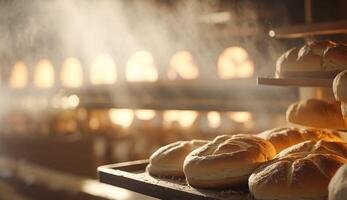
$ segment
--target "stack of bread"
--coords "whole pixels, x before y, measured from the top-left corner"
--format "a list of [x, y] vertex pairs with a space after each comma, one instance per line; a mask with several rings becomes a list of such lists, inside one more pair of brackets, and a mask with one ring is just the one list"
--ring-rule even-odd
[[336, 102], [329, 103], [322, 100], [312, 99], [295, 103], [287, 109], [287, 120], [290, 122], [302, 125], [319, 128], [324, 128], [343, 129], [347, 128], [347, 48], [346, 44], [337, 43], [327, 40], [322, 41], [315, 41], [300, 47], [296, 47], [289, 50], [279, 57], [276, 63], [276, 77], [284, 78], [299, 77], [324, 78], [335, 78], [334, 81], [333, 86]]
[[189, 141], [173, 143], [161, 148], [152, 155], [147, 170], [152, 176], [184, 176], [188, 184], [193, 187], [209, 189], [224, 188], [247, 184], [251, 193], [255, 198], [267, 200], [274, 199], [325, 199], [328, 194], [328, 183], [339, 167], [347, 162], [347, 143], [343, 142], [336, 132], [320, 129], [275, 128], [256, 135], [239, 134], [218, 136], [213, 141]]
[[302, 76], [307, 77], [334, 77], [340, 72], [347, 69], [347, 46], [343, 44], [338, 44], [334, 42], [330, 41], [316, 41], [300, 47], [296, 47], [291, 49], [286, 52], [277, 60], [276, 67], [276, 77], [298, 77]]

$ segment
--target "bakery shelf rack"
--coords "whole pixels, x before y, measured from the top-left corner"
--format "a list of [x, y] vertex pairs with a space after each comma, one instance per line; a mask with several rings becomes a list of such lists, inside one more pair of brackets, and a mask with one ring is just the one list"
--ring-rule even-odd
[[275, 28], [269, 31], [269, 35], [272, 37], [279, 38], [300, 38], [315, 35], [325, 35], [342, 34], [346, 34], [347, 32], [347, 20], [341, 20], [339, 21], [321, 22], [304, 24], [300, 25], [289, 26], [285, 27], [281, 27]]

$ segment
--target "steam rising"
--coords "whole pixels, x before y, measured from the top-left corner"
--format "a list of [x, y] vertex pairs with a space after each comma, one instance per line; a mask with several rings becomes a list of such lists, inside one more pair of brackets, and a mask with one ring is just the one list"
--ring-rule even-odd
[[[170, 1], [148, 0], [144, 1], [136, 0], [120, 0], [116, 1], [106, 0], [52, 0], [48, 1], [36, 0], [28, 1], [24, 0], [6, 1], [0, 1], [0, 55], [1, 77], [9, 77], [11, 68], [17, 61], [22, 60], [28, 67], [28, 73], [32, 73], [40, 60], [49, 60], [58, 74], [65, 73], [61, 68], [67, 58], [76, 58], [83, 69], [85, 78], [89, 81], [96, 84], [112, 84], [119, 80], [125, 80], [127, 62], [131, 62], [130, 58], [137, 52], [150, 52], [151, 58], [148, 65], [154, 65], [159, 68], [156, 77], [150, 78], [151, 81], [167, 77], [170, 65], [170, 60], [175, 53], [181, 51], [185, 51], [193, 57], [189, 59], [200, 69], [196, 70], [192, 66], [191, 73], [186, 79], [192, 79], [199, 75], [199, 81], [206, 82], [213, 74], [218, 75], [217, 62], [218, 56], [229, 46], [241, 46], [247, 50], [259, 72], [273, 65], [273, 58], [277, 58], [276, 48], [269, 48], [267, 52], [263, 45], [259, 47], [259, 38], [250, 35], [262, 32], [263, 27], [259, 25], [257, 13], [251, 4], [246, 1], [224, 9], [220, 1], [214, 0], [198, 1], [190, 0]], [[113, 68], [106, 78], [102, 75], [95, 79], [85, 76], [90, 73], [99, 74], [107, 71], [105, 68]], [[82, 77], [78, 77], [78, 81], [74, 83], [64, 83], [68, 87], [77, 87], [84, 81]], [[107, 59], [107, 63], [97, 63], [100, 56]], [[129, 102], [136, 104], [136, 100], [128, 96], [123, 98], [129, 98]], [[232, 27], [223, 35], [223, 27]], [[37, 83], [39, 87], [46, 87], [45, 83]], [[271, 56], [269, 60], [263, 55], [267, 53]], [[132, 80], [138, 81], [141, 74]], [[44, 73], [50, 73], [48, 67]], [[234, 37], [231, 30], [237, 33]], [[131, 66], [138, 65], [134, 61]], [[253, 30], [247, 32], [241, 30]], [[46, 83], [50, 86], [54, 83]], [[113, 117], [117, 115], [113, 113]]]
[[[209, 65], [215, 61], [215, 52], [219, 54], [227, 44], [215, 38], [212, 42], [205, 39], [221, 35], [219, 30], [212, 24], [203, 25], [204, 21], [213, 21], [214, 16], [220, 16], [215, 13], [222, 9], [220, 2], [215, 0], [199, 1], [175, 1], [174, 3], [151, 0], [141, 1], [95, 1], [91, 0], [85, 1], [79, 0], [75, 1], [63, 0], [41, 1], [37, 0], [31, 1], [17, 0], [2, 2], [0, 8], [0, 47], [1, 59], [5, 67], [19, 59], [23, 60], [31, 64], [42, 58], [52, 59], [55, 65], [61, 66], [62, 59], [72, 56], [82, 60], [84, 67], [90, 67], [91, 60], [99, 54], [107, 52], [112, 56], [119, 67], [125, 68], [126, 61], [135, 51], [142, 50], [150, 51], [161, 67], [168, 67], [168, 59], [178, 50], [189, 50], [203, 63], [198, 66], [216, 70], [212, 67], [203, 65], [206, 60]], [[242, 5], [234, 6], [235, 12], [227, 12], [223, 14], [228, 16], [226, 24], [237, 29], [248, 28], [259, 29], [256, 12], [251, 9], [251, 5], [243, 1]], [[255, 42], [253, 37], [245, 39], [243, 37], [234, 39], [234, 43], [242, 45], [249, 49], [254, 49]]]

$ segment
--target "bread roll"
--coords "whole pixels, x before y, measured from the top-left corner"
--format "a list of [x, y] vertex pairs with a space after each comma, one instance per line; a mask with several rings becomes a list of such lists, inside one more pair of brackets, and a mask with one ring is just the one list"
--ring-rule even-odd
[[300, 71], [300, 67], [297, 62], [299, 48], [297, 47], [296, 47], [289, 50], [283, 54], [278, 59], [276, 63], [276, 76], [279, 77], [288, 76], [287, 72], [298, 71]]
[[327, 48], [324, 52], [322, 62], [323, 60], [323, 67], [326, 69], [339, 71], [340, 72], [346, 69], [347, 69], [347, 46], [345, 45], [340, 45], [342, 44], [335, 46], [334, 46]]
[[328, 190], [329, 192], [329, 200], [345, 200], [347, 196], [347, 166], [346, 164], [339, 168], [331, 180], [329, 184]]
[[199, 147], [207, 143], [209, 141], [201, 140], [194, 140], [190, 141], [180, 141], [164, 146], [160, 148], [152, 154], [149, 160], [149, 164], [147, 168], [148, 173], [155, 176], [171, 176], [184, 177], [183, 168], [183, 163], [185, 158], [190, 152]]
[[343, 142], [334, 142], [320, 141], [318, 142], [309, 141], [297, 144], [283, 151], [273, 160], [257, 168], [252, 174], [249, 179], [249, 188], [251, 193], [256, 199], [271, 200], [303, 200], [326, 199], [328, 194], [328, 185], [330, 180], [334, 175], [338, 168], [347, 162], [346, 156], [347, 154], [347, 145]]
[[334, 94], [336, 100], [341, 102], [341, 110], [344, 117], [347, 118], [347, 70], [345, 70], [337, 75], [334, 80], [333, 84], [333, 88]]
[[214, 140], [190, 153], [186, 158], [184, 162], [184, 173], [190, 186], [201, 188], [223, 188], [237, 184], [246, 183], [249, 176], [256, 167], [265, 162], [271, 159], [276, 155], [276, 151], [271, 143], [258, 137], [249, 135], [237, 135], [231, 136], [223, 135], [215, 138]]
[[288, 128], [277, 128], [269, 130], [263, 132], [257, 135], [260, 137], [271, 142], [274, 146], [277, 152], [281, 152], [284, 149], [296, 144], [300, 143], [304, 141], [311, 140], [316, 141], [320, 140], [335, 141], [342, 141], [340, 137], [339, 138], [338, 133], [331, 131], [327, 130], [315, 129], [308, 129]]
[[340, 107], [340, 103], [336, 102], [337, 103], [329, 103], [325, 101], [316, 99], [308, 99], [308, 100], [295, 103], [290, 106], [287, 110], [286, 115], [287, 121], [298, 124], [311, 127], [320, 128], [336, 129], [337, 128], [345, 128], [346, 126], [345, 122], [342, 115]]

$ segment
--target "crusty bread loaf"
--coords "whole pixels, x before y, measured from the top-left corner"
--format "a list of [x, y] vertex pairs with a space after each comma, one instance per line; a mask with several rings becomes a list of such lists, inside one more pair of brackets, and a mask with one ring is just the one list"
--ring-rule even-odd
[[334, 46], [336, 46], [336, 43], [329, 40], [324, 40], [322, 41], [315, 41], [305, 45], [302, 47], [301, 48], [298, 53], [298, 58], [299, 60], [305, 57], [306, 56], [318, 56], [319, 61], [327, 48]]
[[300, 143], [304, 141], [311, 140], [316, 141], [320, 140], [335, 141], [342, 141], [337, 132], [331, 131], [330, 130], [316, 129], [306, 128], [308, 129], [288, 128], [276, 128], [274, 129], [268, 130], [258, 134], [258, 136], [264, 139], [269, 141], [273, 144], [275, 148], [278, 153], [282, 151], [284, 149], [296, 144]]
[[346, 69], [347, 69], [347, 46], [345, 45], [339, 44], [339, 45], [328, 47], [324, 52], [322, 61], [324, 62], [322, 64], [324, 68], [331, 70], [342, 71]]
[[287, 72], [296, 71], [300, 71], [300, 67], [297, 62], [298, 54], [300, 48], [296, 47], [291, 49], [290, 49], [279, 57], [276, 63], [276, 74], [274, 74], [278, 77], [288, 76]]
[[299, 50], [298, 55], [298, 61], [303, 68], [312, 70], [313, 72], [326, 71], [331, 71], [331, 69], [329, 68], [323, 68], [322, 63], [322, 58], [325, 50], [328, 48], [336, 45], [337, 44], [333, 42], [328, 40], [323, 40], [325, 41], [315, 41], [311, 43], [305, 45]]
[[334, 175], [338, 168], [347, 162], [346, 156], [347, 154], [347, 144], [343, 142], [336, 142], [320, 141], [316, 142], [310, 141], [305, 141], [307, 142], [300, 143], [282, 151], [275, 159], [262, 165], [253, 172], [249, 179], [249, 190], [256, 199], [271, 200], [309, 200], [327, 199], [328, 191], [328, 185], [330, 180]]
[[329, 200], [346, 200], [347, 194], [347, 164], [345, 164], [337, 170], [337, 171], [331, 180], [329, 184], [328, 190], [329, 192]]
[[147, 168], [148, 173], [155, 176], [171, 176], [184, 177], [183, 168], [183, 163], [185, 158], [190, 152], [199, 147], [209, 142], [205, 140], [193, 140], [191, 141], [180, 141], [173, 143], [167, 145], [160, 148], [152, 154], [149, 160], [149, 164]]
[[331, 103], [327, 102], [323, 100], [313, 99], [309, 99], [307, 100], [298, 102], [291, 105], [287, 110], [286, 115], [287, 121], [297, 124], [311, 127], [320, 128], [336, 129], [341, 128], [345, 128], [346, 124], [343, 118], [339, 102]]
[[184, 162], [184, 172], [188, 182], [191, 186], [201, 188], [222, 188], [243, 183], [246, 183], [249, 176], [256, 167], [265, 162], [271, 159], [276, 155], [276, 151], [271, 143], [258, 137], [249, 135], [236, 135], [232, 136], [224, 135], [215, 138], [214, 140], [190, 153], [186, 158]]
[[347, 70], [345, 70], [337, 75], [334, 80], [333, 84], [333, 88], [334, 94], [336, 100], [341, 102], [341, 110], [344, 117], [347, 118]]

